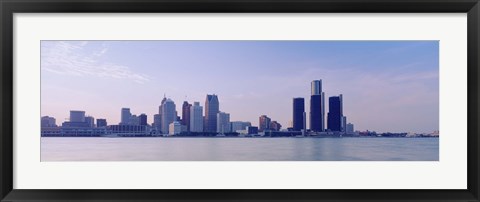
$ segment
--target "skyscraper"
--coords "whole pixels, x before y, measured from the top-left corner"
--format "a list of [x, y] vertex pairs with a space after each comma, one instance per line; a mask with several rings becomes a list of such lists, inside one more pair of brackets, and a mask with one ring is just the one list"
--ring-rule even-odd
[[304, 98], [294, 98], [293, 101], [293, 127], [294, 131], [300, 131], [305, 129], [304, 126], [304, 122], [305, 122], [304, 118], [305, 108], [305, 104]]
[[199, 102], [194, 102], [193, 106], [190, 107], [190, 131], [193, 132], [203, 132], [203, 107], [199, 105]]
[[268, 116], [264, 115], [263, 115], [259, 117], [259, 132], [263, 132], [263, 131], [271, 129], [270, 128], [271, 120]]
[[217, 133], [222, 133], [231, 132], [230, 127], [230, 114], [224, 112], [221, 112], [217, 113], [217, 127], [216, 129]]
[[129, 108], [122, 108], [121, 111], [121, 120], [120, 125], [127, 125], [131, 122], [130, 121], [132, 115]]
[[214, 95], [207, 95], [205, 103], [205, 132], [216, 132], [217, 116], [218, 111], [219, 113], [219, 101], [217, 95], [213, 94]]
[[175, 121], [177, 116], [176, 110], [176, 106], [174, 102], [170, 99], [166, 99], [165, 102], [161, 101], [163, 102], [161, 110], [161, 128], [162, 126], [161, 132], [164, 134], [169, 134], [169, 125]]
[[342, 103], [342, 95], [340, 94], [339, 96], [335, 96], [329, 97], [329, 103], [328, 122], [328, 128], [332, 131], [342, 131], [343, 108]]
[[311, 89], [310, 110], [310, 129], [317, 132], [324, 131], [324, 94], [322, 91], [322, 80], [315, 80], [311, 82]]
[[143, 113], [140, 115], [139, 116], [139, 125], [144, 126], [148, 125], [147, 122], [147, 115]]
[[190, 131], [190, 107], [193, 106], [186, 101], [185, 100], [182, 106], [182, 125], [186, 126], [187, 127], [187, 131]]
[[160, 114], [155, 114], [154, 116], [154, 120], [153, 125], [152, 123], [154, 129], [158, 132], [159, 131], [161, 131], [161, 118]]

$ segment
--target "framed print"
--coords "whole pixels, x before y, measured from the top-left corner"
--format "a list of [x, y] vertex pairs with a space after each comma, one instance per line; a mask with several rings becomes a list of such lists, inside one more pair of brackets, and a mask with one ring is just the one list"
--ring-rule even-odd
[[130, 201], [277, 201], [333, 201], [381, 200], [386, 201], [479, 201], [478, 134], [478, 85], [479, 1], [336, 1], [201, 1], [68, 1], [1, 1], [2, 23], [2, 100], [0, 196], [2, 201], [49, 201], [53, 200]]

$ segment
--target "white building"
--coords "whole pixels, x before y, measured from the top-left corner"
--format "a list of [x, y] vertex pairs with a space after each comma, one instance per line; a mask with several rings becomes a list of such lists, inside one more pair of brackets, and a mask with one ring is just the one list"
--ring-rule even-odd
[[161, 106], [161, 121], [162, 133], [165, 134], [169, 134], [169, 128], [170, 124], [176, 121], [177, 116], [175, 103], [170, 99], [166, 99], [164, 103]]
[[175, 121], [169, 124], [169, 131], [168, 129], [169, 133], [167, 134], [171, 135], [173, 135], [180, 134], [182, 131], [182, 127], [181, 123], [177, 122], [179, 121]]
[[230, 116], [228, 113], [222, 112], [218, 112], [220, 113], [217, 113], [217, 133], [226, 133], [231, 132], [230, 125]]
[[203, 107], [199, 105], [199, 102], [194, 102], [194, 103], [190, 108], [190, 131], [193, 132], [203, 132]]

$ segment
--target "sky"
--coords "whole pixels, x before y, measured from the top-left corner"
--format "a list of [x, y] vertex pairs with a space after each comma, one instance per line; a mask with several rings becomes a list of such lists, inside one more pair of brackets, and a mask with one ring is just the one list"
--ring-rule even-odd
[[221, 111], [229, 113], [231, 121], [249, 121], [258, 126], [258, 116], [265, 115], [281, 124], [283, 128], [289, 127], [293, 114], [293, 97], [304, 97], [307, 115], [307, 124], [310, 101], [310, 81], [321, 79], [325, 96], [325, 120], [328, 112], [328, 97], [343, 94], [343, 112], [348, 122], [354, 124], [355, 130], [385, 132], [431, 132], [439, 129], [439, 41], [41, 41], [41, 115], [55, 117], [58, 125], [69, 119], [69, 110], [82, 110], [95, 118], [106, 118], [109, 124], [119, 124], [122, 107], [131, 108], [132, 114], [147, 114], [149, 123], [153, 123], [153, 115], [158, 113], [158, 108], [164, 95], [174, 101], [179, 115], [184, 101], [191, 103], [197, 101], [204, 107], [207, 94], [218, 94]]

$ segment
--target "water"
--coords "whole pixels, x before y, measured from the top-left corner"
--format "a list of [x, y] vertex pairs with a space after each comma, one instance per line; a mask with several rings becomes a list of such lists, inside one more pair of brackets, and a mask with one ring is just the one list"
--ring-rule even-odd
[[152, 137], [130, 138], [84, 137], [41, 137], [41, 161], [439, 161], [439, 138], [159, 138]]

